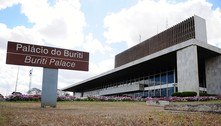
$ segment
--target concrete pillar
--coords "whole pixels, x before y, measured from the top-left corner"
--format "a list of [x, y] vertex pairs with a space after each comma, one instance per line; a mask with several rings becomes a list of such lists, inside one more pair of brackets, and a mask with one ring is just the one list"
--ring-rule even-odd
[[51, 106], [52, 107], [56, 107], [57, 101], [57, 89], [58, 73], [58, 69], [43, 68], [43, 82], [42, 86], [41, 103], [41, 107]]
[[195, 30], [195, 39], [199, 40], [203, 42], [206, 42], [207, 44], [207, 36], [206, 27], [206, 23], [205, 19], [202, 18], [198, 16], [194, 15]]
[[209, 58], [211, 59], [206, 60], [206, 79], [207, 89], [207, 93], [212, 94], [214, 94], [221, 95], [221, 56], [216, 56], [218, 57]]
[[198, 67], [197, 51], [197, 47], [196, 45], [192, 45], [192, 46], [187, 47], [178, 51], [177, 52], [177, 72], [178, 92], [188, 91], [192, 91], [197, 92], [198, 96], [199, 94], [199, 84]]

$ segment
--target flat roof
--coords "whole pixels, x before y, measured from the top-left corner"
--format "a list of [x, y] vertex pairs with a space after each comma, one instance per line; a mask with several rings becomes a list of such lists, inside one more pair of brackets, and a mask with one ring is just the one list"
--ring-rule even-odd
[[[145, 73], [142, 73], [143, 69], [147, 67], [148, 68], [144, 71], [154, 69], [158, 69], [153, 67], [164, 67], [164, 65], [168, 65], [172, 63], [171, 62], [170, 60], [174, 58], [171, 57], [176, 57], [176, 53], [175, 52], [189, 46], [195, 45], [198, 47], [200, 47], [199, 51], [199, 55], [205, 57], [209, 57], [221, 54], [221, 49], [217, 47], [210, 45], [205, 42], [200, 41], [196, 39], [191, 39], [176, 45], [167, 48], [139, 59], [131, 62], [98, 75], [85, 80], [69, 86], [62, 89], [64, 91], [68, 91], [79, 92], [83, 91], [87, 89], [91, 89], [99, 86], [104, 83], [108, 84], [111, 83], [115, 82], [120, 81], [124, 78], [132, 78], [136, 76], [136, 73], [140, 75]], [[172, 62], [176, 62], [177, 61], [172, 61]], [[162, 65], [162, 61], [164, 62]], [[173, 63], [171, 64], [174, 65]]]

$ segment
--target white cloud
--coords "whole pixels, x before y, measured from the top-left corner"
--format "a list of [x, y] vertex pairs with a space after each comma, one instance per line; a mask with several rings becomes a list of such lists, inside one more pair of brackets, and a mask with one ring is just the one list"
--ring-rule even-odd
[[47, 0], [33, 1], [27, 0], [23, 0], [22, 2], [21, 0], [21, 5], [22, 13], [27, 16], [28, 20], [32, 23], [34, 23], [34, 25], [33, 29], [39, 33], [44, 41], [57, 46], [68, 48], [72, 48], [79, 47], [83, 41], [83, 29], [86, 24], [84, 14], [81, 12], [80, 8], [80, 4], [78, 0], [68, 0], [56, 1], [55, 5], [51, 6], [47, 3]]
[[139, 42], [139, 33], [142, 37], [142, 40], [148, 39], [150, 37], [166, 29], [166, 22], [168, 22], [168, 28], [183, 20], [194, 15], [195, 14], [202, 17], [206, 19], [207, 25], [208, 41], [210, 44], [214, 44], [221, 43], [220, 39], [221, 35], [220, 28], [221, 30], [221, 14], [220, 9], [213, 10], [212, 5], [205, 0], [190, 0], [183, 2], [178, 3], [170, 2], [163, 0], [158, 1], [152, 0], [142, 0], [135, 5], [130, 8], [121, 10], [121, 11], [116, 13], [112, 13], [105, 17], [104, 22], [105, 27], [107, 31], [103, 34], [107, 39], [106, 43], [113, 43], [126, 41], [129, 48]]
[[1, 9], [5, 9], [5, 8], [13, 6], [15, 4], [19, 3], [19, 1], [17, 0], [0, 0], [0, 11]]
[[110, 46], [102, 44], [98, 39], [94, 38], [92, 33], [90, 33], [85, 37], [85, 41], [83, 45], [83, 49], [91, 53], [92, 54], [96, 53], [96, 52], [104, 54], [111, 51], [112, 49]]
[[95, 62], [97, 63], [93, 62], [92, 62], [88, 65], [90, 65], [90, 71], [93, 75], [97, 75], [101, 73], [105, 72], [113, 68], [114, 66], [113, 67], [114, 60], [113, 56], [112, 58], [107, 59], [100, 62]]

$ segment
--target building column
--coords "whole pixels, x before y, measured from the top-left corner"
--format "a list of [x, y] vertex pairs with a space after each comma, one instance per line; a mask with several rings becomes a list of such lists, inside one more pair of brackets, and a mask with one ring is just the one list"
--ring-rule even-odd
[[196, 45], [192, 45], [192, 46], [187, 47], [178, 51], [177, 52], [177, 72], [178, 92], [188, 91], [192, 91], [197, 92], [197, 95], [199, 95], [199, 84], [198, 67], [197, 49], [197, 47]]
[[221, 56], [216, 56], [218, 57], [209, 58], [211, 59], [206, 60], [206, 79], [207, 89], [207, 93], [212, 94], [214, 94], [221, 95]]
[[199, 40], [199, 41], [207, 43], [207, 36], [206, 27], [206, 23], [205, 19], [202, 18], [198, 16], [194, 15], [195, 27], [195, 39]]

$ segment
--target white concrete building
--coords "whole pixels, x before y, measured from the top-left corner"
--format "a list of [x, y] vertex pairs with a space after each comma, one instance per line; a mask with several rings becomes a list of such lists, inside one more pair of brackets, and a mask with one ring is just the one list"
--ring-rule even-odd
[[108, 95], [119, 95], [150, 97], [156, 96], [159, 97], [166, 97], [171, 96], [173, 92], [193, 91], [198, 93], [201, 92], [206, 92], [210, 94], [217, 94], [221, 95], [221, 49], [217, 47], [207, 44], [207, 40], [206, 23], [204, 19], [195, 15], [168, 29], [119, 54], [115, 58], [115, 67], [114, 69], [101, 74], [65, 88], [62, 90], [67, 91], [71, 91], [80, 96], [85, 96], [92, 95], [97, 96]]

